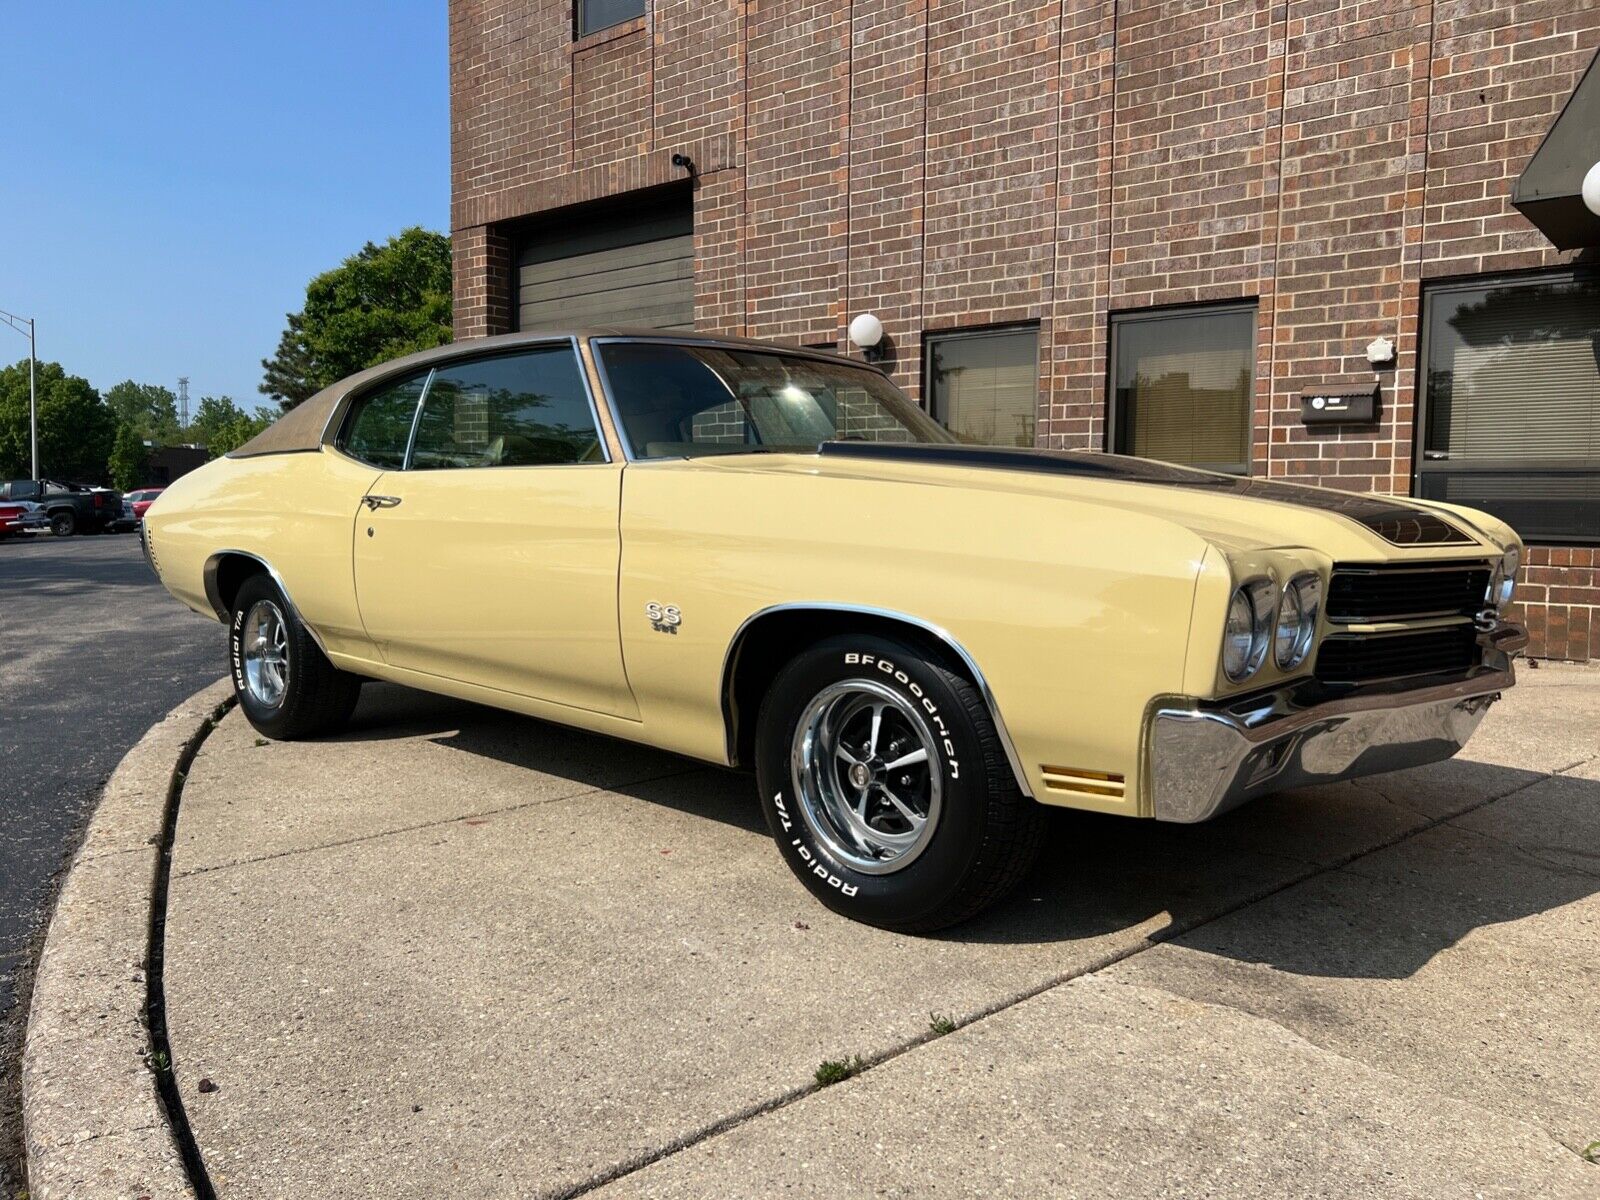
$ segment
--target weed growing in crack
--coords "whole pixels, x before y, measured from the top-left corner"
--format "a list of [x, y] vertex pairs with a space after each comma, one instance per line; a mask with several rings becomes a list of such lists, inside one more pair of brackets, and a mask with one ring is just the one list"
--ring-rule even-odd
[[929, 1028], [935, 1037], [942, 1037], [956, 1030], [956, 1022], [952, 1016], [930, 1012]]
[[815, 1070], [815, 1081], [820, 1088], [841, 1082], [861, 1072], [867, 1065], [859, 1055], [840, 1060], [826, 1060]]

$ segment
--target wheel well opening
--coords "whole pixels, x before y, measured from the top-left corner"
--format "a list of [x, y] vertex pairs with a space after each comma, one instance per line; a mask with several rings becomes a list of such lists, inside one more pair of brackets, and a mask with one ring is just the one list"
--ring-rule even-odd
[[242, 554], [221, 554], [208, 565], [207, 576], [207, 589], [210, 600], [220, 619], [226, 621], [233, 608], [235, 599], [244, 582], [253, 575], [265, 572], [265, 568], [258, 560]]
[[731, 655], [724, 684], [723, 703], [730, 755], [735, 765], [748, 766], [754, 762], [756, 725], [761, 703], [777, 674], [792, 659], [818, 641], [837, 634], [862, 633], [889, 636], [909, 643], [977, 686], [971, 670], [939, 637], [910, 622], [871, 613], [822, 609], [780, 610], [758, 618], [743, 630]]

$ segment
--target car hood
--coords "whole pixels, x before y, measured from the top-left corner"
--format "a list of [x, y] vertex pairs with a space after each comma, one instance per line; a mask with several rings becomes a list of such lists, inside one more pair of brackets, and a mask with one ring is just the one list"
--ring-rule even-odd
[[1064, 500], [1137, 512], [1177, 524], [1229, 552], [1302, 545], [1317, 548], [1339, 559], [1368, 560], [1426, 557], [1474, 557], [1502, 550], [1517, 540], [1508, 527], [1484, 514], [1412, 498], [1362, 494], [1264, 479], [1242, 478], [1130, 457], [1092, 452], [866, 442], [828, 442], [814, 454], [758, 454], [706, 457], [694, 461], [714, 469], [813, 474], [821, 477], [866, 478], [914, 486], [961, 487]]

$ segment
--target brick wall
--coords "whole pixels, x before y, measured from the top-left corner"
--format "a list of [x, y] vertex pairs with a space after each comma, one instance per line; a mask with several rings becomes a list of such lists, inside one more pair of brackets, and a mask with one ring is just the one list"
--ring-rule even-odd
[[[1115, 312], [1196, 302], [1255, 300], [1258, 313], [1253, 473], [1353, 488], [1409, 491], [1421, 297], [1428, 280], [1570, 263], [1509, 206], [1510, 186], [1600, 42], [1600, 7], [1591, 0], [832, 0], [652, 0], [645, 18], [573, 42], [571, 0], [452, 0], [450, 17], [457, 334], [466, 337], [511, 328], [514, 273], [508, 221], [681, 178], [673, 152], [695, 159], [696, 318], [702, 329], [844, 347], [848, 319], [869, 308], [883, 319], [892, 349], [889, 371], [914, 396], [920, 392], [924, 331], [1028, 321], [1040, 327], [1041, 441], [1054, 446], [1105, 446], [1108, 317]], [[1535, 547], [1530, 554], [1523, 608], [1540, 654], [1600, 658], [1600, 562], [1592, 548]], [[1379, 417], [1367, 427], [1306, 429], [1297, 418], [1303, 388], [1382, 386]], [[1363, 347], [1379, 334], [1397, 342], [1395, 365], [1373, 371]]]

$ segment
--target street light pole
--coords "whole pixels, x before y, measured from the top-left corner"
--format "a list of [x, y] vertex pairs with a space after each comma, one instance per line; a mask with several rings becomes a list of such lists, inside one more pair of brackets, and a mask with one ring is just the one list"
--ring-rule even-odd
[[24, 321], [27, 326], [27, 336], [30, 344], [29, 367], [31, 472], [34, 480], [40, 479], [38, 452], [36, 381], [36, 341], [35, 320], [31, 318], [22, 318], [0, 309], [0, 318], [20, 334]]
[[30, 353], [29, 370], [30, 398], [30, 441], [32, 478], [36, 481], [40, 479], [38, 451], [37, 409], [36, 388], [36, 339], [34, 318], [28, 318]]

